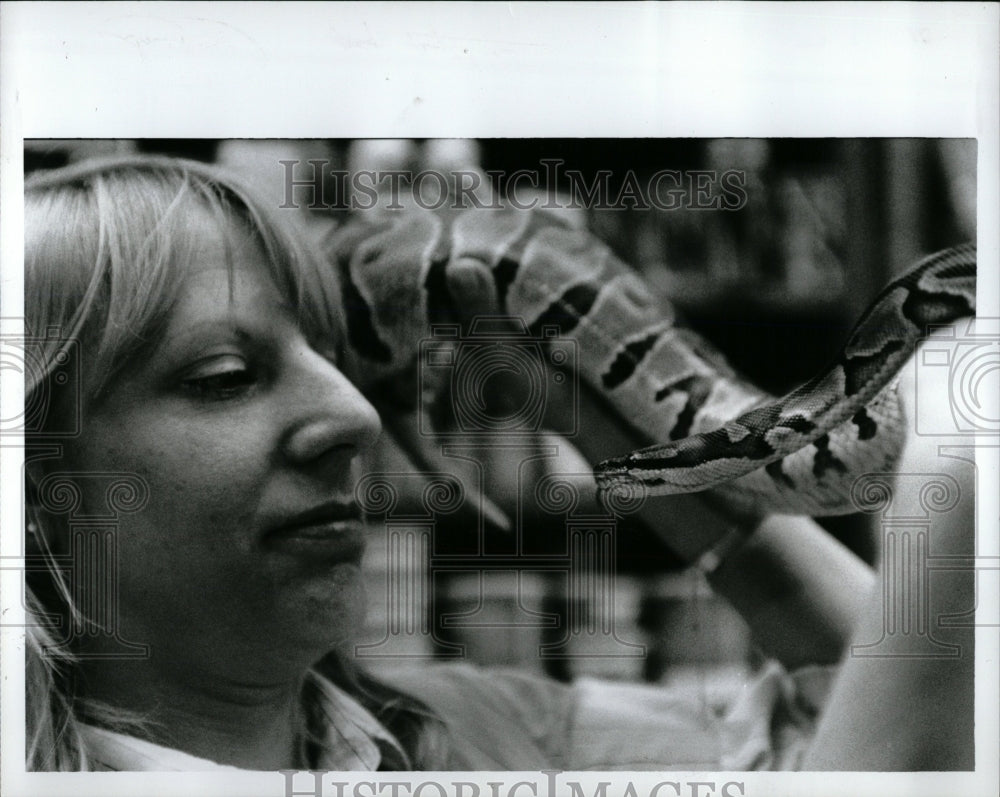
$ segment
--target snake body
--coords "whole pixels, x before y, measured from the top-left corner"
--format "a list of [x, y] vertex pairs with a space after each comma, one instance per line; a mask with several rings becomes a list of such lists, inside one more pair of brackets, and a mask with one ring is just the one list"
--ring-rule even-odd
[[826, 371], [782, 398], [773, 398], [737, 375], [707, 341], [675, 324], [675, 313], [598, 239], [541, 211], [476, 208], [446, 218], [430, 213], [408, 213], [373, 224], [358, 221], [332, 235], [327, 251], [339, 271], [343, 288], [347, 335], [346, 367], [363, 384], [397, 382], [416, 367], [420, 343], [436, 323], [464, 323], [476, 315], [519, 318], [529, 335], [542, 341], [553, 330], [576, 343], [576, 370], [585, 384], [653, 445], [597, 465], [594, 473], [601, 491], [639, 485], [653, 495], [712, 489], [723, 500], [757, 511], [829, 515], [853, 511], [850, 486], [861, 473], [890, 470], [901, 449], [905, 430], [893, 380], [929, 326], [975, 314], [975, 246], [965, 245], [927, 257], [886, 287], [858, 322], [837, 360]]

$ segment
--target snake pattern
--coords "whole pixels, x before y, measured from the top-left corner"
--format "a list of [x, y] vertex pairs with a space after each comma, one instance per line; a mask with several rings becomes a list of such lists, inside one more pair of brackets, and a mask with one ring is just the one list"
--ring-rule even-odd
[[404, 213], [373, 223], [356, 220], [329, 237], [326, 250], [341, 276], [347, 340], [344, 369], [362, 385], [412, 383], [422, 341], [434, 324], [465, 322], [475, 316], [507, 316], [521, 319], [530, 335], [541, 340], [546, 329], [576, 342], [576, 369], [584, 383], [653, 446], [598, 464], [594, 474], [601, 491], [640, 486], [653, 495], [713, 489], [713, 495], [744, 511], [829, 515], [855, 511], [850, 496], [854, 479], [866, 472], [891, 470], [905, 439], [904, 421], [896, 394], [895, 377], [928, 327], [975, 314], [976, 254], [974, 245], [964, 245], [927, 257], [886, 287], [857, 323], [840, 355], [827, 370], [782, 398], [772, 397], [736, 374], [708, 342], [675, 323], [675, 312], [599, 239], [545, 212], [476, 208], [446, 218], [429, 212]]

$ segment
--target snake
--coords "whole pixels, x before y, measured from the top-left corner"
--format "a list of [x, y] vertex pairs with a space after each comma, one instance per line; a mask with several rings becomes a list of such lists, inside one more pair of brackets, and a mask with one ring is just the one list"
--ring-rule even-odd
[[326, 237], [322, 248], [340, 279], [345, 326], [344, 367], [368, 391], [392, 389], [413, 394], [422, 344], [438, 325], [453, 325], [468, 335], [470, 318], [511, 318], [520, 337], [551, 346], [554, 340], [572, 341], [575, 360], [565, 365], [648, 445], [597, 464], [593, 473], [600, 493], [637, 488], [652, 496], [704, 491], [744, 511], [822, 516], [856, 512], [851, 486], [862, 473], [890, 471], [906, 439], [906, 424], [897, 393], [898, 373], [929, 329], [975, 314], [976, 249], [968, 243], [924, 257], [883, 288], [859, 319], [833, 362], [799, 387], [777, 398], [738, 374], [708, 341], [682, 325], [672, 304], [654, 291], [598, 237], [542, 209], [468, 208], [448, 215], [426, 211], [395, 212], [373, 221], [357, 217]]

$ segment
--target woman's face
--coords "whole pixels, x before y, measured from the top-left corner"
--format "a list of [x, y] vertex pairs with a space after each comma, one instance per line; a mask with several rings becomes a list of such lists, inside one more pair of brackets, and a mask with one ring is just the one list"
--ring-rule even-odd
[[[355, 458], [375, 441], [380, 429], [377, 413], [326, 357], [321, 344], [308, 341], [270, 277], [259, 246], [234, 233], [230, 238], [243, 240], [228, 259], [218, 228], [203, 213], [196, 226], [199, 248], [162, 337], [149, 356], [130, 363], [99, 403], [85, 409], [82, 435], [69, 446], [64, 464], [74, 472], [132, 473], [147, 483], [149, 499], [143, 510], [120, 516], [117, 533], [120, 631], [124, 640], [151, 645], [154, 661], [174, 663], [193, 672], [206, 668], [248, 667], [248, 677], [265, 677], [270, 669], [309, 662], [349, 636], [362, 617], [363, 598], [359, 567], [364, 535], [353, 499]], [[100, 511], [105, 499], [99, 487], [82, 478], [85, 506]]]

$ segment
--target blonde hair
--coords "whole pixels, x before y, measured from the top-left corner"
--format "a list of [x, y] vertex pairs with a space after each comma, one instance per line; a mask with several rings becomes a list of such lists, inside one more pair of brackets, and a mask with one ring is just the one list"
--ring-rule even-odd
[[[339, 292], [334, 269], [320, 262], [296, 213], [267, 207], [250, 189], [227, 172], [207, 164], [155, 156], [132, 156], [84, 163], [30, 176], [25, 188], [25, 315], [36, 349], [31, 359], [37, 366], [25, 375], [26, 405], [48, 406], [41, 430], [59, 425], [59, 416], [73, 410], [66, 398], [47, 404], [36, 397], [60, 395], [53, 382], [60, 363], [75, 350], [81, 353], [81, 399], [96, 403], [123, 367], [155, 342], [171, 310], [197, 242], [190, 227], [191, 213], [207, 213], [233, 252], [233, 234], [248, 234], [264, 251], [274, 281], [310, 338], [341, 340]], [[44, 572], [29, 574], [29, 611], [38, 621], [28, 632], [26, 675], [28, 711], [27, 766], [32, 769], [87, 769], [90, 765], [78, 729], [79, 716], [118, 729], [139, 733], [148, 719], [80, 700], [73, 685], [73, 653], [55, 641], [42, 620], [46, 613], [70, 618], [76, 610], [45, 542], [46, 535], [38, 533], [36, 546], [51, 564]], [[345, 660], [332, 667], [329, 655], [324, 668], [407, 743], [410, 760], [394, 764], [439, 769], [441, 745], [427, 741], [440, 737], [440, 724], [419, 702], [379, 684]]]
[[[203, 211], [218, 222], [220, 234], [230, 236], [234, 221], [262, 247], [273, 278], [310, 335], [339, 334], [339, 297], [332, 269], [322, 269], [307, 241], [307, 228], [294, 226], [300, 214], [291, 211], [279, 219], [278, 210], [266, 207], [249, 188], [224, 171], [202, 163], [159, 157], [132, 156], [86, 163], [29, 177], [25, 192], [25, 314], [33, 332], [40, 335], [56, 327], [62, 339], [78, 341], [85, 347], [90, 398], [96, 397], [127, 361], [155, 338], [172, 305], [196, 243], [189, 224], [191, 211]], [[51, 373], [46, 369], [30, 375], [26, 391], [30, 393]], [[38, 359], [45, 364], [53, 363], [56, 352], [44, 351]]]

